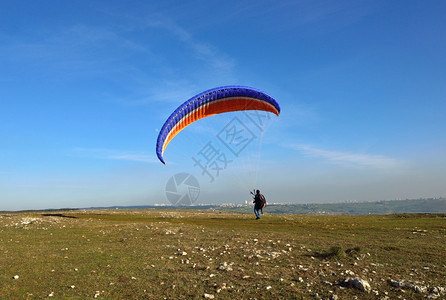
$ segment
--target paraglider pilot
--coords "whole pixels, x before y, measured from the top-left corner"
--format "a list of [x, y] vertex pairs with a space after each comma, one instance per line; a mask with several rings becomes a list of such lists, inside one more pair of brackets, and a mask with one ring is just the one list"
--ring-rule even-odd
[[253, 200], [254, 206], [254, 212], [256, 216], [256, 220], [260, 219], [260, 213], [264, 214], [263, 213], [263, 208], [265, 207], [266, 203], [266, 202], [265, 198], [263, 194], [261, 194], [259, 190], [256, 190], [256, 191], [255, 195], [252, 191], [251, 193], [254, 197], [254, 202]]

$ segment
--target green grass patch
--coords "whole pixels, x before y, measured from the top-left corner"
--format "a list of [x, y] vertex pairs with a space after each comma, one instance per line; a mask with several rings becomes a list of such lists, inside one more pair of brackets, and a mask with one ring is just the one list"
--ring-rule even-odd
[[204, 293], [211, 294], [216, 298], [299, 299], [313, 298], [316, 293], [324, 299], [336, 294], [341, 298], [377, 299], [376, 293], [365, 293], [353, 288], [343, 288], [337, 284], [351, 274], [367, 280], [380, 297], [420, 299], [428, 294], [418, 294], [410, 290], [403, 291], [388, 284], [387, 279], [418, 281], [429, 287], [446, 285], [445, 247], [446, 219], [441, 215], [331, 216], [309, 215], [266, 215], [256, 221], [251, 214], [189, 210], [150, 210], [111, 210], [8, 213], [0, 216], [0, 294], [2, 298], [62, 298], [107, 298], [194, 299], [203, 297]]

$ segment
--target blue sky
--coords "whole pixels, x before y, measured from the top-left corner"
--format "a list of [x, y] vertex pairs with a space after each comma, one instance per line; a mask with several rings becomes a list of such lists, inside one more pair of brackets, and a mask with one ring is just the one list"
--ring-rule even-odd
[[[2, 1], [0, 7], [0, 210], [8, 210], [169, 203], [165, 195], [166, 183], [171, 176], [180, 172], [192, 174], [200, 182], [200, 196], [196, 203], [242, 203], [250, 198], [246, 189], [259, 187], [270, 202], [302, 203], [315, 202], [364, 201], [446, 196], [446, 54], [446, 4], [442, 1], [182, 1]], [[264, 132], [254, 132], [257, 139], [239, 156], [234, 156], [218, 141], [218, 135], [233, 118], [248, 122], [244, 113], [229, 114], [203, 120], [187, 128], [169, 145], [165, 153], [167, 165], [163, 165], [156, 159], [155, 148], [158, 131], [171, 112], [184, 101], [205, 90], [221, 85], [247, 85], [263, 90], [277, 99], [282, 109], [281, 117], [270, 116]], [[209, 141], [232, 161], [211, 181], [192, 161]]]

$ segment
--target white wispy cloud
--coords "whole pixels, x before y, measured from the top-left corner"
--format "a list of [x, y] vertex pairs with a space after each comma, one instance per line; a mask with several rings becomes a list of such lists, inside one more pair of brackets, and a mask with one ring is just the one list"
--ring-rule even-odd
[[[150, 55], [150, 71], [137, 69], [138, 67], [130, 71], [132, 82], [131, 94], [112, 100], [127, 105], [142, 105], [154, 103], [180, 103], [202, 91], [204, 87], [211, 87], [222, 82], [234, 82], [236, 64], [235, 59], [225, 53], [209, 42], [196, 38], [193, 33], [168, 16], [160, 14], [155, 14], [143, 20], [133, 20], [138, 26], [128, 30], [133, 31], [152, 31], [163, 32], [165, 37], [163, 43], [169, 43], [180, 45], [183, 49], [181, 57], [172, 58], [167, 52], [159, 52], [156, 41], [148, 40], [146, 45], [142, 46], [142, 41], [125, 40], [129, 45], [132, 41], [136, 49], [141, 48]], [[214, 74], [208, 77], [210, 73]]]
[[[119, 95], [105, 88], [96, 98], [103, 101], [130, 105], [145, 105], [153, 103], [166, 102], [181, 103], [207, 87], [211, 87], [221, 82], [234, 82], [236, 64], [235, 59], [207, 40], [197, 37], [193, 30], [185, 26], [171, 16], [158, 13], [139, 19], [127, 19], [119, 15], [114, 16], [116, 23], [105, 26], [100, 26], [87, 23], [72, 24], [64, 27], [34, 33], [32, 37], [26, 36], [0, 35], [2, 42], [0, 48], [0, 64], [6, 63], [13, 72], [6, 75], [0, 74], [0, 82], [8, 82], [32, 77], [34, 81], [39, 80], [45, 83], [57, 81], [87, 80], [101, 78], [109, 81], [125, 92]], [[183, 49], [181, 57], [172, 56], [170, 51], [165, 51], [171, 44]], [[150, 34], [137, 35], [141, 32], [163, 32], [163, 38], [159, 40], [155, 37], [149, 38]]]
[[151, 19], [148, 24], [150, 27], [161, 28], [169, 32], [193, 51], [196, 58], [205, 62], [222, 71], [224, 70], [228, 71], [232, 70], [235, 65], [234, 59], [223, 53], [211, 44], [195, 39], [192, 33], [188, 31], [183, 27], [180, 26], [172, 20], [164, 16], [150, 18]]
[[317, 148], [307, 145], [288, 145], [289, 148], [299, 151], [305, 155], [311, 157], [318, 158], [334, 163], [350, 166], [360, 166], [372, 168], [384, 169], [388, 169], [396, 167], [401, 164], [401, 162], [393, 158], [381, 155], [336, 151], [321, 149]]
[[138, 162], [153, 163], [158, 162], [158, 159], [155, 159], [154, 156], [144, 154], [132, 153], [119, 153], [121, 154], [110, 155], [106, 158], [117, 160], [137, 161]]
[[114, 99], [111, 101], [116, 102], [130, 106], [134, 106], [143, 105], [151, 103], [168, 103], [173, 105], [172, 108], [174, 108], [174, 104], [179, 104], [183, 101], [185, 101], [190, 97], [198, 93], [196, 87], [188, 82], [183, 80], [161, 80], [153, 87], [144, 91], [137, 95], [133, 96], [128, 96], [121, 98]]
[[[0, 37], [3, 41], [0, 45], [0, 62], [11, 66], [12, 72], [8, 74], [9, 80], [16, 78], [28, 77], [32, 75], [34, 80], [53, 81], [69, 80], [73, 78], [78, 78], [82, 80], [86, 78], [107, 78], [111, 80], [122, 81], [128, 78], [141, 77], [144, 72], [135, 69], [133, 65], [127, 62], [123, 62], [122, 56], [143, 56], [147, 60], [156, 62], [158, 58], [148, 47], [137, 40], [129, 38], [112, 28], [78, 24], [69, 27], [55, 28], [42, 34], [35, 33], [31, 38], [27, 36], [8, 36]], [[7, 77], [0, 74], [0, 78]], [[25, 77], [23, 73], [30, 74]]]
[[129, 161], [133, 161], [145, 163], [155, 163], [159, 162], [157, 158], [153, 155], [150, 155], [143, 152], [130, 151], [116, 150], [112, 149], [90, 148], [77, 147], [73, 150], [80, 155], [92, 158], [101, 159], [116, 160]]

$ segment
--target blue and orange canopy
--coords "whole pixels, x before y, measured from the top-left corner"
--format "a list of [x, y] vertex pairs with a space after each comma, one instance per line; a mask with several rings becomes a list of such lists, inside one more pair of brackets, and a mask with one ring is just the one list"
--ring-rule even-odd
[[161, 162], [165, 164], [163, 154], [167, 146], [170, 142], [179, 132], [192, 123], [200, 119], [214, 115], [227, 112], [253, 110], [267, 111], [279, 115], [280, 113], [280, 107], [276, 100], [262, 91], [250, 87], [240, 86], [223, 86], [202, 92], [188, 100], [178, 107], [169, 117], [162, 127], [157, 140], [156, 151], [157, 155]]

